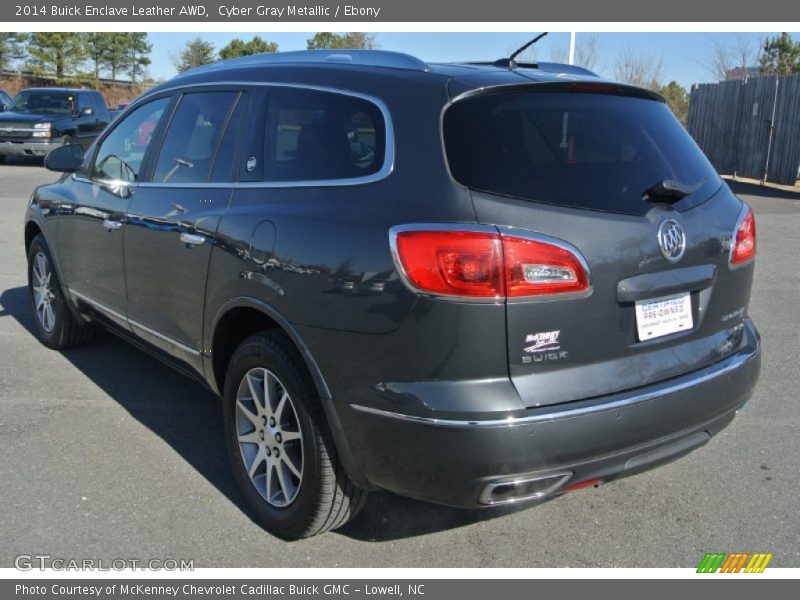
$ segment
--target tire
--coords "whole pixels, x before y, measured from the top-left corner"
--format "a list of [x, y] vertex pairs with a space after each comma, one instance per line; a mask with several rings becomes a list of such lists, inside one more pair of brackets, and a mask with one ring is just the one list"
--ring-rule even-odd
[[92, 332], [91, 325], [78, 323], [65, 300], [49, 249], [42, 235], [38, 234], [32, 241], [28, 254], [28, 280], [29, 296], [34, 317], [34, 327], [37, 338], [45, 345], [56, 350], [61, 350], [82, 345], [90, 340]]
[[1, 165], [5, 164], [7, 157], [7, 155], [0, 155], [0, 165]]
[[[337, 457], [332, 435], [314, 384], [304, 362], [295, 347], [283, 333], [270, 331], [254, 335], [244, 340], [235, 351], [228, 366], [223, 397], [225, 440], [235, 478], [256, 521], [268, 531], [286, 540], [306, 538], [340, 527], [354, 517], [363, 505], [366, 493], [351, 482]], [[270, 390], [267, 404], [264, 399], [266, 389]], [[258, 404], [251, 399], [258, 395]]]

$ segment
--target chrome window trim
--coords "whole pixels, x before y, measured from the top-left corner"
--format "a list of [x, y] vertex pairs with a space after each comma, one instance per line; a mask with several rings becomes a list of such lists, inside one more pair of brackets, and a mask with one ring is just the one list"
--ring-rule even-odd
[[371, 103], [380, 110], [384, 123], [385, 141], [384, 160], [380, 169], [374, 173], [363, 177], [317, 180], [277, 181], [233, 182], [200, 182], [192, 184], [145, 182], [135, 184], [144, 187], [175, 188], [201, 188], [218, 187], [257, 188], [261, 189], [278, 188], [335, 187], [365, 185], [383, 180], [393, 172], [396, 152], [394, 130], [390, 111], [382, 100], [374, 96], [342, 88], [297, 83], [248, 81], [216, 81], [172, 86], [146, 94], [133, 103], [118, 120], [125, 118], [126, 114], [135, 110], [137, 106], [149, 100], [150, 96], [181, 91], [194, 88], [237, 87], [275, 87], [299, 89], [338, 94], [357, 98]]
[[[396, 226], [389, 228], [390, 250], [396, 271], [403, 282], [411, 291], [425, 298], [472, 304], [514, 304], [540, 302], [589, 297], [593, 292], [591, 272], [587, 262], [578, 248], [561, 239], [531, 231], [505, 226], [459, 223], [416, 223]], [[416, 287], [407, 274], [400, 260], [397, 244], [397, 234], [406, 231], [460, 231], [507, 235], [545, 243], [567, 250], [577, 257], [587, 276], [588, 288], [580, 292], [570, 292], [537, 296], [537, 295], [514, 297], [489, 297], [477, 298], [433, 293]]]
[[532, 424], [588, 415], [625, 408], [663, 396], [684, 391], [726, 375], [741, 367], [755, 357], [760, 352], [760, 344], [754, 347], [749, 347], [725, 359], [698, 372], [691, 373], [665, 385], [654, 384], [649, 391], [622, 393], [623, 397], [615, 400], [569, 408], [562, 408], [520, 417], [510, 416], [502, 419], [471, 420], [427, 417], [398, 413], [351, 403], [350, 407], [359, 412], [429, 426], [451, 428], [483, 428], [512, 427], [520, 425]]
[[136, 321], [114, 310], [100, 302], [86, 295], [71, 288], [68, 288], [68, 292], [73, 296], [83, 301], [97, 309], [113, 317], [118, 320], [152, 335], [164, 341], [193, 356], [199, 356], [201, 352], [171, 338]]

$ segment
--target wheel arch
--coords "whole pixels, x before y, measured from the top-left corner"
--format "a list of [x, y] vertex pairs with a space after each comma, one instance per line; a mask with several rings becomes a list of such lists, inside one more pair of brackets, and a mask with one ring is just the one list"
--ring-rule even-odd
[[231, 356], [240, 342], [248, 336], [263, 330], [278, 330], [285, 334], [298, 350], [313, 380], [331, 429], [338, 454], [345, 469], [351, 480], [363, 489], [375, 489], [364, 476], [344, 433], [330, 390], [320, 369], [310, 350], [292, 324], [273, 307], [264, 301], [250, 297], [236, 297], [226, 302], [217, 310], [206, 335], [206, 348], [210, 350], [210, 361], [206, 363], [206, 380], [220, 396], [224, 391], [224, 374]]

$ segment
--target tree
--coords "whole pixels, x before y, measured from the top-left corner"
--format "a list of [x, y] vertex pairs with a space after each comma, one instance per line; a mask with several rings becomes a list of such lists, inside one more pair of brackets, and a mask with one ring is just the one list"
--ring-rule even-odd
[[213, 44], [198, 37], [191, 40], [187, 41], [179, 57], [173, 59], [173, 63], [178, 72], [183, 72], [191, 68], [211, 63], [215, 61], [215, 49]]
[[152, 45], [148, 40], [148, 34], [145, 32], [133, 32], [126, 34], [127, 38], [128, 61], [132, 83], [136, 83], [138, 73], [151, 64], [149, 55], [152, 50]]
[[789, 34], [785, 32], [778, 36], [767, 39], [764, 43], [760, 60], [760, 71], [762, 75], [787, 75], [795, 73], [800, 73], [800, 42], [795, 42]]
[[130, 55], [129, 51], [130, 41], [128, 37], [129, 34], [124, 32], [114, 32], [108, 34], [106, 53], [106, 68], [110, 71], [112, 80], [116, 82], [118, 74], [129, 69], [130, 65]]
[[307, 40], [307, 49], [311, 50], [318, 49], [376, 49], [380, 47], [375, 41], [375, 35], [370, 33], [360, 32], [351, 32], [340, 34], [328, 32], [318, 32], [311, 38]]
[[12, 32], [0, 32], [0, 70], [9, 68], [11, 60], [15, 60], [23, 58], [25, 54], [24, 49], [24, 44], [27, 39], [27, 34], [16, 33]]
[[238, 38], [234, 39], [219, 51], [219, 58], [225, 60], [245, 56], [268, 53], [274, 53], [278, 51], [278, 44], [274, 42], [269, 42], [258, 36], [254, 36], [250, 41], [246, 42]]
[[625, 83], [653, 90], [659, 90], [663, 67], [663, 58], [658, 58], [645, 52], [638, 51], [632, 47], [628, 46], [621, 49], [612, 68], [613, 79]]
[[737, 33], [734, 44], [726, 44], [718, 40], [712, 41], [709, 57], [704, 61], [706, 69], [713, 81], [720, 81], [746, 78], [749, 69], [756, 64], [758, 57], [758, 46], [750, 35], [746, 33]]
[[[594, 34], [576, 34], [574, 64], [589, 70], [595, 70], [598, 66], [600, 55], [601, 43], [599, 38]], [[550, 60], [559, 63], [568, 63], [568, 48], [563, 46], [553, 46], [550, 52]], [[527, 62], [537, 62], [534, 60]]]
[[30, 57], [30, 66], [36, 74], [54, 75], [58, 81], [66, 76], [74, 73], [78, 68], [82, 66], [86, 58], [83, 34], [72, 32], [39, 32], [31, 34], [28, 50]]
[[687, 91], [675, 81], [670, 81], [668, 85], [663, 86], [658, 90], [665, 99], [669, 107], [675, 115], [684, 125], [687, 123], [689, 106], [689, 97]]
[[112, 33], [102, 32], [87, 33], [85, 37], [85, 50], [95, 78], [99, 80], [101, 72], [106, 67]]

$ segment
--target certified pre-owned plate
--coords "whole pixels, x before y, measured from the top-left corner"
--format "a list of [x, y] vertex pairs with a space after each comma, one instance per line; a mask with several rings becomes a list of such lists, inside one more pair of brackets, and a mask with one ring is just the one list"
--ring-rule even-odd
[[681, 331], [689, 330], [693, 327], [690, 294], [688, 292], [647, 300], [635, 302], [636, 322], [639, 341], [644, 341]]

